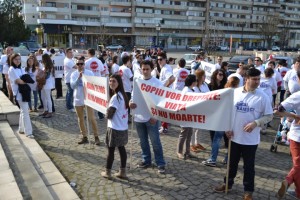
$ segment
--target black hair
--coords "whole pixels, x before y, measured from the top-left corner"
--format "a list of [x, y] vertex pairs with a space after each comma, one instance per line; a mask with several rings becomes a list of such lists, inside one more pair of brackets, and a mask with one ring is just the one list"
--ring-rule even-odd
[[125, 54], [122, 58], [122, 62], [124, 65], [127, 64], [127, 63], [130, 59], [130, 57], [126, 55]]
[[275, 67], [275, 62], [273, 61], [269, 61], [268, 65], [269, 64], [273, 64]]
[[274, 72], [275, 71], [271, 68], [266, 68], [264, 72], [266, 78], [267, 77], [268, 78], [273, 76]]
[[182, 68], [184, 68], [186, 64], [186, 63], [185, 59], [181, 58], [178, 62], [178, 65]]
[[245, 76], [247, 77], [251, 77], [260, 76], [261, 75], [261, 71], [257, 69], [254, 67], [250, 67], [246, 72]]
[[95, 49], [90, 48], [89, 50], [88, 48], [88, 53], [93, 56], [95, 55]]
[[196, 82], [196, 76], [193, 74], [189, 74], [185, 80], [185, 86], [189, 87], [190, 86], [195, 82]]
[[154, 65], [152, 61], [148, 60], [145, 60], [141, 62], [141, 67], [144, 65], [149, 65], [151, 68], [152, 70], [154, 67]]

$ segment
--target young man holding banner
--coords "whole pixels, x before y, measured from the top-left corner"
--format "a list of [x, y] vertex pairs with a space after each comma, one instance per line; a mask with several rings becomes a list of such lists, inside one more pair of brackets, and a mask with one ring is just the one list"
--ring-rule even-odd
[[[140, 143], [142, 151], [142, 161], [139, 165], [140, 168], [145, 168], [150, 167], [152, 163], [151, 158], [151, 152], [148, 137], [150, 138], [154, 153], [156, 163], [158, 167], [158, 173], [165, 173], [165, 161], [163, 156], [163, 152], [162, 145], [160, 139], [159, 128], [159, 124], [158, 120], [154, 119], [151, 115], [147, 108], [147, 105], [142, 105], [144, 101], [136, 101], [134, 95], [129, 105], [131, 109], [138, 109], [138, 114], [134, 114], [134, 119], [136, 126], [137, 132], [140, 139]], [[160, 87], [164, 86], [159, 80], [151, 76], [151, 71], [153, 70], [154, 66], [152, 62], [148, 60], [144, 60], [141, 64], [142, 77], [141, 78], [148, 82], [150, 82]]]
[[84, 58], [85, 57], [78, 59], [76, 63], [77, 68], [78, 69], [71, 74], [70, 82], [71, 86], [74, 91], [74, 105], [76, 113], [78, 118], [78, 122], [81, 134], [82, 134], [82, 139], [77, 143], [80, 144], [88, 143], [87, 132], [85, 125], [84, 118], [84, 110], [86, 107], [89, 122], [92, 124], [92, 127], [95, 139], [95, 143], [96, 145], [100, 145], [100, 141], [98, 135], [98, 130], [97, 123], [94, 116], [94, 109], [88, 106], [85, 106], [84, 101], [84, 91], [82, 77], [83, 74], [87, 76], [94, 76], [93, 72], [84, 68], [85, 65]]
[[[234, 93], [235, 119], [232, 130], [225, 133], [231, 140], [230, 156], [228, 182], [228, 190], [231, 190], [238, 169], [238, 165], [241, 155], [244, 162], [244, 176], [243, 180], [244, 188], [244, 200], [252, 200], [252, 194], [254, 190], [255, 164], [255, 156], [258, 145], [260, 141], [260, 127], [262, 127], [273, 119], [273, 110], [269, 99], [265, 93], [257, 88], [260, 83], [260, 76], [261, 72], [253, 67], [246, 71], [246, 81], [245, 86], [235, 89]], [[225, 192], [226, 187], [224, 184], [213, 189], [218, 192]], [[226, 182], [226, 176], [224, 179], [224, 183]]]

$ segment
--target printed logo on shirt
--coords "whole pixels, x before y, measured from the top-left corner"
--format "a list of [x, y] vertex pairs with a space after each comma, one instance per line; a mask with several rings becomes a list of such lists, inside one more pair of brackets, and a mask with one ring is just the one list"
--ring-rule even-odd
[[286, 75], [287, 71], [282, 71], [281, 74], [282, 78]]
[[93, 61], [90, 65], [90, 67], [92, 70], [96, 70], [98, 67], [98, 63], [94, 61], [94, 63]]
[[185, 71], [181, 71], [179, 75], [181, 77], [179, 78], [186, 79], [188, 75], [189, 74]]
[[237, 112], [247, 113], [248, 112], [252, 112], [256, 109], [254, 108], [250, 108], [248, 105], [248, 103], [244, 103], [243, 101], [239, 101], [241, 102], [237, 102], [236, 106], [237, 110]]
[[264, 82], [263, 81], [260, 85], [261, 88], [269, 88], [271, 86], [269, 85]]
[[294, 81], [298, 81], [298, 77], [296, 75], [292, 77], [293, 82]]
[[119, 70], [119, 74], [122, 78], [123, 74], [123, 71], [121, 70]]

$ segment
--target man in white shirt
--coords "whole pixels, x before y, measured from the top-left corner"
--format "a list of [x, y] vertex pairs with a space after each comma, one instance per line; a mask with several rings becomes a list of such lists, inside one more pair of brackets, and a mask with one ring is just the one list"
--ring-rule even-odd
[[294, 93], [298, 91], [300, 91], [300, 83], [299, 85], [298, 80], [297, 71], [300, 70], [300, 57], [296, 58], [294, 65], [294, 68], [288, 71], [285, 75], [283, 79], [284, 81], [284, 86], [286, 90], [287, 95], [289, 96], [289, 95]]
[[202, 54], [198, 54], [196, 57], [196, 60], [191, 63], [191, 74], [195, 74], [195, 72], [197, 69], [201, 69], [201, 61], [204, 61], [205, 55], [203, 52]]
[[174, 74], [175, 80], [172, 86], [172, 88], [176, 90], [180, 90], [180, 91], [184, 88], [185, 84], [185, 80], [190, 73], [189, 70], [188, 70], [184, 68], [186, 63], [186, 62], [182, 57], [178, 62], [178, 66], [175, 70], [174, 68]]
[[216, 70], [217, 69], [221, 69], [221, 65], [223, 60], [223, 57], [222, 56], [218, 56], [217, 59], [217, 63], [215, 65]]
[[73, 50], [70, 48], [69, 47], [66, 51], [66, 56], [64, 60], [64, 74], [65, 78], [64, 79], [67, 86], [66, 101], [66, 106], [69, 111], [74, 112], [75, 112], [73, 104], [73, 90], [70, 85], [70, 79], [72, 72], [76, 70], [76, 66], [74, 61], [73, 58]]
[[[9, 80], [5, 80], [7, 79], [5, 78], [9, 76], [4, 74], [8, 74], [8, 69], [7, 72], [3, 73], [3, 69], [7, 63], [7, 59], [8, 55], [14, 54], [13, 53], [13, 48], [9, 46], [8, 46], [5, 51], [5, 54], [1, 55], [0, 62], [0, 72], [2, 75], [2, 80], [3, 78], [2, 85], [2, 90], [6, 96], [8, 96], [11, 101], [13, 102], [13, 98], [12, 89], [11, 90]], [[10, 67], [9, 65], [8, 68]]]
[[[127, 66], [130, 66], [130, 57], [126, 55], [122, 57], [122, 61], [123, 65], [119, 67], [119, 75], [120, 75], [122, 79], [125, 92], [129, 100], [130, 98], [131, 100], [132, 83], [133, 79], [133, 75], [131, 69]], [[130, 116], [130, 109], [128, 109], [128, 116]], [[131, 118], [128, 118], [128, 122], [131, 122], [130, 119]]]
[[[130, 108], [134, 109], [138, 107], [143, 109], [140, 111], [144, 113], [135, 114], [134, 120], [136, 125], [136, 129], [140, 140], [140, 144], [142, 151], [142, 162], [137, 166], [141, 168], [146, 168], [152, 166], [151, 152], [148, 138], [150, 138], [154, 153], [156, 164], [158, 168], [158, 173], [165, 173], [165, 161], [163, 155], [163, 150], [162, 145], [160, 140], [159, 129], [158, 131], [159, 124], [158, 120], [152, 118], [151, 113], [146, 109], [147, 105], [144, 105], [144, 102], [136, 102], [130, 101]], [[159, 87], [163, 86], [161, 82], [156, 78], [151, 76], [151, 71], [153, 70], [154, 66], [152, 62], [148, 60], [141, 62], [142, 77], [140, 77], [146, 81], [156, 85]]]
[[274, 61], [270, 61], [269, 61], [267, 66], [266, 64], [266, 68], [270, 68], [274, 70], [274, 73], [273, 78], [275, 79], [277, 86], [277, 90], [275, 94], [273, 94], [273, 105], [275, 105], [276, 98], [278, 91], [282, 90], [281, 89], [282, 79], [280, 72], [276, 69], [275, 68], [275, 63]]
[[[163, 52], [161, 52], [157, 54], [158, 56], [157, 61], [158, 59], [158, 63], [160, 66], [161, 70], [159, 79], [163, 84], [166, 87], [170, 87], [175, 80], [175, 78], [173, 75], [173, 69], [168, 65], [166, 61], [167, 61], [167, 55]], [[162, 122], [162, 126], [159, 131], [161, 132], [159, 133], [167, 133], [168, 131], [168, 125], [166, 122]]]
[[133, 70], [134, 77], [140, 77], [142, 73], [141, 71], [141, 67], [140, 64], [143, 60], [143, 58], [142, 54], [136, 54], [136, 62], [132, 62]]
[[43, 54], [46, 54], [51, 55], [50, 48], [48, 45], [46, 48], [47, 49], [43, 51]]
[[84, 68], [85, 63], [84, 62], [84, 58], [80, 58], [76, 63], [77, 68], [78, 69], [71, 74], [70, 82], [71, 86], [74, 91], [74, 104], [76, 112], [78, 118], [78, 122], [81, 134], [82, 134], [82, 139], [77, 143], [80, 144], [88, 143], [87, 132], [85, 125], [85, 121], [84, 117], [85, 113], [84, 110], [86, 107], [89, 122], [92, 124], [92, 127], [95, 139], [95, 143], [96, 145], [100, 145], [100, 141], [98, 135], [98, 130], [97, 123], [94, 116], [94, 109], [88, 106], [85, 106], [84, 101], [84, 91], [82, 77], [83, 74], [89, 76], [94, 76], [93, 72]]
[[240, 69], [236, 71], [238, 72], [229, 75], [227, 80], [228, 80], [232, 77], [234, 76], [239, 78], [240, 82], [239, 83], [239, 87], [242, 87], [244, 84], [244, 80], [243, 76], [244, 77], [246, 72], [249, 68], [249, 66], [247, 65], [243, 65], [238, 68]]
[[[234, 112], [236, 120], [234, 121], [233, 130], [226, 132], [227, 136], [232, 138], [231, 141], [230, 162], [228, 180], [228, 190], [231, 190], [238, 168], [238, 164], [242, 155], [244, 164], [244, 175], [243, 179], [244, 191], [244, 199], [252, 199], [252, 193], [254, 192], [255, 162], [255, 156], [258, 145], [260, 142], [260, 127], [272, 120], [273, 116], [273, 110], [269, 99], [262, 90], [257, 89], [260, 83], [260, 76], [261, 74], [259, 70], [251, 67], [246, 73], [246, 79], [245, 86], [235, 89], [234, 96]], [[225, 192], [225, 184], [214, 188], [214, 192]], [[224, 183], [226, 182], [226, 176], [224, 179]]]
[[260, 70], [261, 73], [264, 73], [265, 68], [264, 67], [262, 64], [263, 62], [260, 57], [255, 57], [254, 64], [255, 64], [255, 68], [259, 70]]

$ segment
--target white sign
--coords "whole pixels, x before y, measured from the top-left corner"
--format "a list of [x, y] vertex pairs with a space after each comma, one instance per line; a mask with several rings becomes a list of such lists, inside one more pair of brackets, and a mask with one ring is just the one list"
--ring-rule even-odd
[[216, 68], [215, 64], [213, 64], [203, 61], [201, 61], [201, 67], [205, 72], [206, 77], [205, 81], [206, 83], [210, 83], [212, 74], [216, 69]]
[[137, 108], [133, 110], [134, 113], [139, 115], [145, 112], [145, 108], [155, 118], [162, 121], [185, 127], [189, 127], [220, 131], [227, 131], [232, 129], [233, 121], [234, 118], [233, 113], [234, 106], [233, 105], [233, 91], [235, 90], [229, 88], [205, 93], [183, 93], [177, 90], [173, 90], [169, 88], [156, 86], [151, 83], [141, 79], [134, 79], [133, 102], [137, 104]]

